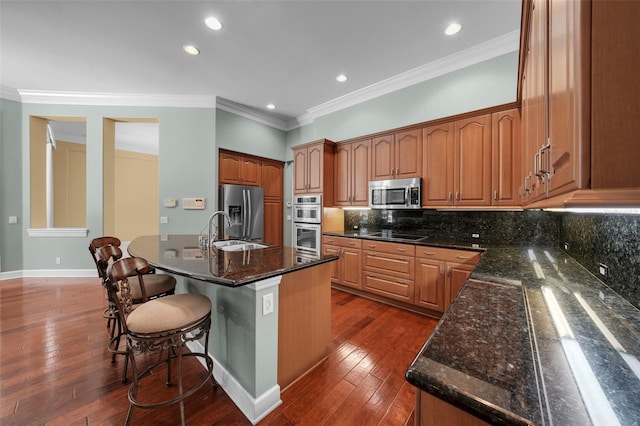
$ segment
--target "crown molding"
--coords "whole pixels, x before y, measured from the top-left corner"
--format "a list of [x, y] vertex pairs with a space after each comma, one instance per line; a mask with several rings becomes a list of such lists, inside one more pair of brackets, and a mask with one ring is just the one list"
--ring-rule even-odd
[[316, 118], [341, 110], [375, 98], [467, 67], [517, 50], [519, 46], [519, 30], [509, 33], [421, 66], [389, 78], [314, 107], [307, 110], [307, 114], [297, 117], [296, 121], [300, 123], [311, 122]]
[[28, 90], [17, 89], [23, 103], [34, 104], [47, 104], [115, 106], [179, 107], [190, 108], [213, 108], [215, 105], [215, 96], [193, 95], [140, 94], [114, 93], [88, 92], [63, 92]]
[[8, 86], [0, 85], [0, 98], [12, 101], [21, 102], [22, 102], [21, 96], [17, 90]]
[[290, 130], [285, 121], [271, 116], [253, 108], [235, 102], [221, 97], [216, 97], [216, 108], [269, 126], [285, 131]]

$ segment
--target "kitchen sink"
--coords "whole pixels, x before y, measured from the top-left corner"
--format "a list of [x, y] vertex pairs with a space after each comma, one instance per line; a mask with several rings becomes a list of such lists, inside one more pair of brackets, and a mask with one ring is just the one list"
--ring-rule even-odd
[[227, 251], [245, 251], [250, 250], [267, 248], [268, 245], [261, 244], [247, 241], [239, 240], [222, 240], [220, 241], [216, 241], [212, 243], [212, 247], [220, 250]]

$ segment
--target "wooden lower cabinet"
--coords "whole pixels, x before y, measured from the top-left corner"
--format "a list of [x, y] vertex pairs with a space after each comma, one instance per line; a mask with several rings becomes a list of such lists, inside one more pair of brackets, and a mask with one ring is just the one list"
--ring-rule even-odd
[[467, 412], [426, 392], [416, 389], [416, 399], [415, 426], [456, 426], [460, 425], [471, 426], [488, 426], [489, 424]]
[[415, 295], [415, 304], [442, 313], [446, 311], [470, 275], [479, 259], [481, 252], [476, 252], [420, 246], [416, 250], [416, 272]]
[[363, 245], [368, 249], [363, 252], [363, 289], [372, 293], [404, 302], [414, 303], [415, 246], [411, 245], [382, 242], [367, 242]]
[[362, 259], [361, 240], [349, 238], [335, 237], [324, 236], [323, 239], [323, 254], [334, 255], [338, 256], [339, 260], [331, 263], [331, 281], [334, 283], [358, 289], [362, 289]]
[[283, 202], [279, 200], [264, 199], [264, 232], [263, 239], [265, 243], [272, 245], [283, 245]]

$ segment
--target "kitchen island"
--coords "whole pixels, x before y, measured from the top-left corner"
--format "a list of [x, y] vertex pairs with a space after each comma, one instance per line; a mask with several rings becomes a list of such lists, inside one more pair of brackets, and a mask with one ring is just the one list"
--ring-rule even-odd
[[214, 378], [249, 420], [255, 424], [281, 403], [279, 391], [326, 358], [330, 335], [330, 262], [336, 260], [337, 256], [321, 256], [315, 259], [300, 256], [290, 247], [276, 246], [253, 250], [227, 251], [219, 249], [200, 250], [198, 235], [155, 235], [138, 237], [127, 247], [130, 255], [142, 257], [159, 270], [183, 277], [177, 291], [205, 294], [212, 300], [212, 326], [208, 352], [214, 361]]

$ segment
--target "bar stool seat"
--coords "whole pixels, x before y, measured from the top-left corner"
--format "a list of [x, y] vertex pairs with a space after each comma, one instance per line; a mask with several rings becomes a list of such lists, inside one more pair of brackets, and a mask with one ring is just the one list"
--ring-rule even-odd
[[[148, 409], [161, 407], [177, 403], [180, 405], [181, 424], [185, 425], [184, 399], [193, 394], [210, 380], [215, 388], [217, 385], [213, 377], [213, 361], [207, 354], [211, 322], [212, 303], [208, 297], [198, 294], [180, 294], [166, 296], [148, 301], [139, 305], [134, 305], [129, 279], [136, 281], [135, 274], [144, 292], [149, 275], [145, 275], [150, 266], [145, 259], [137, 257], [119, 259], [108, 267], [106, 286], [116, 305], [122, 328], [122, 334], [126, 339], [126, 362], [130, 361], [133, 372], [133, 381], [127, 394], [130, 404], [125, 423], [129, 424], [135, 407]], [[177, 368], [178, 391], [176, 395], [161, 401], [144, 401], [138, 398], [138, 392], [142, 379], [152, 376], [151, 371], [162, 364], [166, 364], [167, 372], [166, 385], [171, 386], [171, 371], [174, 360]], [[183, 389], [183, 357], [200, 358], [206, 367], [207, 373], [194, 385], [187, 390]], [[166, 357], [140, 371], [135, 355], [149, 352], [166, 352]], [[204, 352], [185, 352], [186, 342], [201, 340], [204, 336]]]

